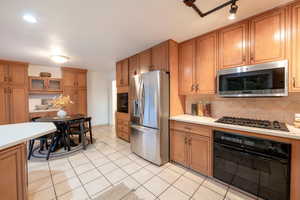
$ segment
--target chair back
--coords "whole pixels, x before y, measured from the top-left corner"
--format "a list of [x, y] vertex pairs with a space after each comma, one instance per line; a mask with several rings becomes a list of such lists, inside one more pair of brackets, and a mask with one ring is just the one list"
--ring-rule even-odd
[[32, 120], [30, 121], [34, 122], [38, 119], [42, 117], [35, 117], [30, 119]]

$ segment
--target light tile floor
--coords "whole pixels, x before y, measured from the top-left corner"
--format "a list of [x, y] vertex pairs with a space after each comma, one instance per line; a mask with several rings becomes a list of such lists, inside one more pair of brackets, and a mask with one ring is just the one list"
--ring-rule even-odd
[[[135, 193], [140, 199], [149, 200], [249, 200], [253, 200], [257, 198], [233, 188], [201, 175], [193, 172], [175, 164], [169, 163], [161, 167], [152, 164], [131, 153], [129, 144], [124, 141], [117, 138], [113, 127], [106, 126], [93, 128], [95, 141], [94, 145], [89, 145], [87, 151], [79, 151], [74, 154], [67, 157], [47, 161], [39, 159], [33, 159], [28, 162], [29, 182], [29, 200], [69, 200], [74, 199], [82, 200], [95, 198], [119, 183], [124, 183], [128, 188], [135, 189]], [[129, 198], [122, 198], [125, 200]]]

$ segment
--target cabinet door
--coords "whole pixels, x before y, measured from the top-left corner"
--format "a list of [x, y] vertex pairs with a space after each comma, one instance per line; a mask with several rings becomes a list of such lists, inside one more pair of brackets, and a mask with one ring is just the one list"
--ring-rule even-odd
[[170, 141], [171, 139], [170, 146], [170, 151], [171, 160], [172, 160], [183, 165], [186, 165], [187, 163], [187, 139], [186, 134], [187, 133], [174, 130], [171, 130]]
[[7, 88], [5, 87], [0, 86], [0, 125], [7, 124], [9, 124], [9, 106], [10, 106], [8, 101], [9, 101], [8, 97]]
[[76, 76], [77, 76], [75, 72], [73, 71], [64, 70], [63, 73], [63, 83], [64, 87], [76, 87]]
[[28, 120], [28, 97], [27, 88], [14, 86], [15, 87], [10, 87], [10, 105], [11, 123], [18, 123], [27, 122]]
[[116, 85], [117, 87], [121, 87], [122, 85], [122, 81], [123, 83], [122, 78], [123, 78], [122, 75], [122, 62], [120, 61], [116, 63]]
[[196, 79], [196, 89], [197, 93], [204, 94], [211, 94], [215, 93], [215, 74], [217, 59], [217, 34], [215, 33], [211, 33], [211, 34], [197, 38], [196, 41], [196, 65], [195, 69]]
[[189, 164], [190, 168], [201, 173], [205, 175], [210, 175], [210, 174], [211, 168], [210, 170], [211, 164], [210, 165], [211, 160], [211, 148], [210, 141], [209, 137], [200, 136], [196, 134], [190, 134], [189, 141]]
[[122, 79], [123, 83], [122, 81], [122, 86], [128, 86], [129, 80], [128, 82], [129, 74], [129, 64], [128, 59], [126, 59], [122, 61]]
[[87, 115], [87, 90], [85, 89], [80, 89], [78, 92], [78, 113], [80, 114]]
[[28, 75], [28, 67], [23, 64], [10, 64], [9, 67], [9, 80], [10, 84], [16, 85], [23, 86], [23, 87], [27, 85]]
[[240, 66], [245, 65], [248, 63], [248, 43], [247, 45], [248, 39], [248, 22], [242, 22], [244, 23], [235, 24], [229, 27], [220, 30], [219, 35], [219, 67], [220, 69]]
[[250, 59], [251, 64], [267, 62], [285, 59], [285, 9], [277, 9], [262, 15], [253, 18], [250, 22], [250, 36], [251, 36], [250, 40], [251, 44], [250, 46], [251, 50]]
[[5, 64], [0, 63], [0, 84], [7, 83], [8, 81], [8, 66], [9, 65]]
[[169, 41], [166, 41], [152, 48], [152, 70], [161, 70], [167, 72], [169, 71]]
[[139, 56], [139, 63], [140, 73], [144, 73], [150, 71], [152, 65], [151, 58], [151, 49], [144, 51], [138, 54]]
[[45, 91], [43, 90], [47, 89], [47, 85], [46, 80], [45, 78], [37, 77], [29, 77], [29, 90], [32, 91]]
[[292, 7], [292, 31], [291, 29], [292, 36], [291, 40], [293, 41], [292, 44], [292, 61], [290, 65], [291, 73], [291, 79], [292, 79], [290, 84], [291, 92], [300, 92], [300, 44], [300, 3], [296, 4]]
[[129, 58], [129, 83], [132, 80], [133, 76], [138, 75], [140, 73], [139, 70], [138, 56], [136, 55]]
[[57, 92], [62, 91], [62, 83], [61, 79], [49, 78], [48, 81], [47, 86], [47, 90], [52, 92], [56, 92], [57, 90]]
[[179, 94], [182, 95], [186, 95], [193, 94], [194, 92], [194, 82], [195, 78], [194, 77], [195, 57], [195, 40], [190, 40], [179, 45]]
[[84, 72], [78, 72], [77, 75], [77, 86], [82, 89], [88, 88], [87, 87], [87, 74]]
[[[12, 200], [27, 200], [27, 178], [26, 161], [25, 157], [26, 153], [25, 144], [21, 144], [16, 146], [0, 151], [0, 180], [2, 180], [0, 184], [0, 189], [1, 199]], [[9, 134], [8, 132], [3, 134]]]
[[68, 88], [64, 88], [64, 95], [66, 96], [70, 96], [70, 98], [73, 103], [74, 104], [70, 104], [66, 107], [66, 111], [67, 111], [69, 115], [78, 114], [79, 114], [78, 109], [79, 111], [78, 106], [78, 90], [75, 88], [70, 87]]

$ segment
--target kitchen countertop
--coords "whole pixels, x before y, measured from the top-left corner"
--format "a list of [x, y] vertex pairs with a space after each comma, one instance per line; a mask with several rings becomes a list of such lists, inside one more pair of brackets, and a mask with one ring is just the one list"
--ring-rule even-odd
[[258, 128], [235, 125], [233, 125], [220, 123], [214, 122], [217, 120], [216, 119], [208, 117], [204, 117], [188, 115], [177, 115], [179, 116], [170, 117], [170, 120], [172, 120], [184, 122], [197, 124], [204, 125], [221, 128], [225, 128], [229, 129], [242, 131], [255, 133], [280, 137], [295, 139], [300, 140], [300, 129], [293, 126], [287, 124], [287, 128], [288, 128], [290, 132], [279, 131], [267, 129]]
[[35, 113], [48, 112], [52, 112], [59, 111], [59, 109], [49, 109], [45, 110], [30, 110], [29, 113]]
[[56, 131], [56, 126], [52, 123], [45, 123], [30, 122], [26, 123], [22, 123], [5, 125], [1, 125], [0, 128], [0, 150], [19, 144], [27, 141], [31, 139], [39, 137]]

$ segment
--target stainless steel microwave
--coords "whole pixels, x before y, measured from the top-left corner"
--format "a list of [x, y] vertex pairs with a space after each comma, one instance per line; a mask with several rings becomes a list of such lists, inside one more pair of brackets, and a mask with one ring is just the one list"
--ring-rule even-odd
[[255, 65], [224, 69], [218, 71], [217, 76], [217, 92], [219, 96], [224, 97], [247, 97], [282, 96], [288, 96], [288, 60], [281, 60], [283, 61], [272, 62], [260, 64]]

